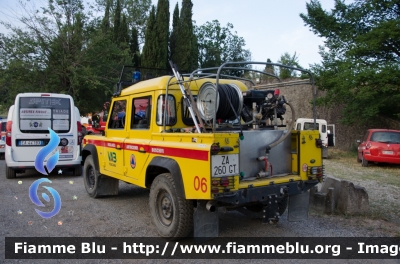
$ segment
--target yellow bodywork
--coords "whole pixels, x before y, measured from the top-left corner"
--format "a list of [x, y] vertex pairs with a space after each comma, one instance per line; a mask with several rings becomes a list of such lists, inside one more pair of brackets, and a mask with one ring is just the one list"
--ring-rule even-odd
[[[291, 137], [292, 173], [288, 175], [278, 177], [257, 179], [252, 181], [240, 182], [240, 173], [228, 176], [229, 185], [224, 188], [217, 186], [222, 177], [212, 177], [213, 170], [211, 162], [212, 156], [210, 152], [211, 146], [215, 144], [232, 149], [229, 153], [232, 157], [240, 151], [239, 133], [191, 133], [186, 130], [194, 128], [184, 124], [182, 120], [182, 95], [177, 83], [166, 87], [171, 77], [165, 76], [141, 82], [122, 90], [118, 97], [114, 97], [110, 107], [117, 100], [126, 100], [126, 120], [133, 118], [132, 103], [135, 98], [148, 97], [152, 99], [151, 117], [155, 117], [157, 100], [161, 95], [165, 95], [168, 87], [168, 94], [173, 95], [176, 102], [176, 124], [164, 127], [156, 124], [153, 118], [148, 129], [133, 129], [127, 125], [120, 129], [111, 129], [106, 127], [104, 136], [87, 135], [84, 139], [84, 146], [91, 144], [96, 146], [100, 173], [145, 188], [148, 169], [153, 159], [157, 157], [162, 157], [172, 159], [178, 164], [181, 172], [186, 199], [212, 200], [215, 193], [221, 193], [227, 188], [231, 191], [248, 188], [250, 184], [254, 187], [284, 183], [291, 181], [302, 181], [311, 179], [308, 171], [303, 169], [306, 163], [307, 168], [314, 166], [322, 166], [322, 160], [321, 149], [316, 147], [315, 139], [319, 137], [318, 131], [292, 131]], [[191, 92], [196, 96], [202, 84], [206, 82], [215, 82], [215, 79], [202, 79], [190, 82]], [[246, 86], [241, 82], [233, 80], [220, 80], [221, 83], [236, 84], [243, 91], [247, 90]], [[233, 170], [238, 168], [228, 164], [225, 169]], [[172, 134], [163, 131], [165, 130], [173, 130]], [[108, 115], [108, 124], [113, 116]], [[184, 129], [185, 133], [179, 130]], [[225, 155], [223, 152], [218, 155]]]

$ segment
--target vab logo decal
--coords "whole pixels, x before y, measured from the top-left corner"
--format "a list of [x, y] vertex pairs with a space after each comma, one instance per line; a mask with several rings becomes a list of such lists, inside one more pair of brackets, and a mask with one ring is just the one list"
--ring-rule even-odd
[[[54, 209], [50, 212], [43, 212], [37, 209], [34, 210], [42, 217], [45, 218], [50, 218], [57, 214], [60, 211], [61, 207], [61, 199], [57, 191], [50, 187], [44, 186], [43, 187], [45, 188], [50, 192], [54, 199]], [[45, 206], [39, 199], [37, 192], [39, 185], [43, 182], [47, 182], [51, 183], [50, 179], [45, 178], [41, 178], [32, 183], [32, 184], [29, 189], [29, 195], [32, 202], [38, 206], [43, 207]], [[46, 202], [50, 202], [50, 198], [49, 197], [46, 193], [42, 193], [42, 197]]]
[[35, 162], [35, 168], [36, 170], [44, 175], [48, 175], [55, 167], [59, 159], [59, 155], [58, 151], [54, 154], [48, 158], [46, 167], [48, 172], [47, 173], [44, 167], [44, 163], [45, 159], [52, 151], [56, 149], [60, 142], [60, 137], [50, 128], [48, 128], [50, 135], [50, 140], [48, 144], [39, 151], [36, 157]]

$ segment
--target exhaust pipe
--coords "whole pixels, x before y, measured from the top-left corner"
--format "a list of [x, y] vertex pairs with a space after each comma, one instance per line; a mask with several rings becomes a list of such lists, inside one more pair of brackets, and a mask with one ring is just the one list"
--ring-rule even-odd
[[214, 202], [213, 201], [209, 201], [208, 203], [207, 201], [206, 208], [207, 210], [211, 212], [215, 212], [216, 208], [217, 208]]

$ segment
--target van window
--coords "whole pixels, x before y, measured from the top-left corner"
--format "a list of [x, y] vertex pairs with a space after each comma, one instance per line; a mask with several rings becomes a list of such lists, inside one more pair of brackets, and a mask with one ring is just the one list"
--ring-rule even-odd
[[322, 125], [322, 126], [321, 129], [322, 127], [321, 133], [326, 133], [326, 125]]
[[57, 133], [65, 133], [70, 131], [71, 123], [71, 103], [69, 98], [57, 98], [53, 97], [49, 98], [37, 97], [20, 97], [19, 106], [19, 124], [21, 132], [26, 133], [48, 133], [48, 128], [50, 128]]
[[297, 126], [296, 130], [301, 130], [301, 123], [298, 123]]

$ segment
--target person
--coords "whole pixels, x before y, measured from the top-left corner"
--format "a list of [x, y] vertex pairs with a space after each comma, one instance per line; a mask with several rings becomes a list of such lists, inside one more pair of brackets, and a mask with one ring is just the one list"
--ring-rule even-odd
[[125, 108], [123, 108], [119, 113], [118, 111], [118, 115], [116, 116], [118, 116], [118, 120], [120, 120], [124, 117], [126, 113], [125, 112]]

